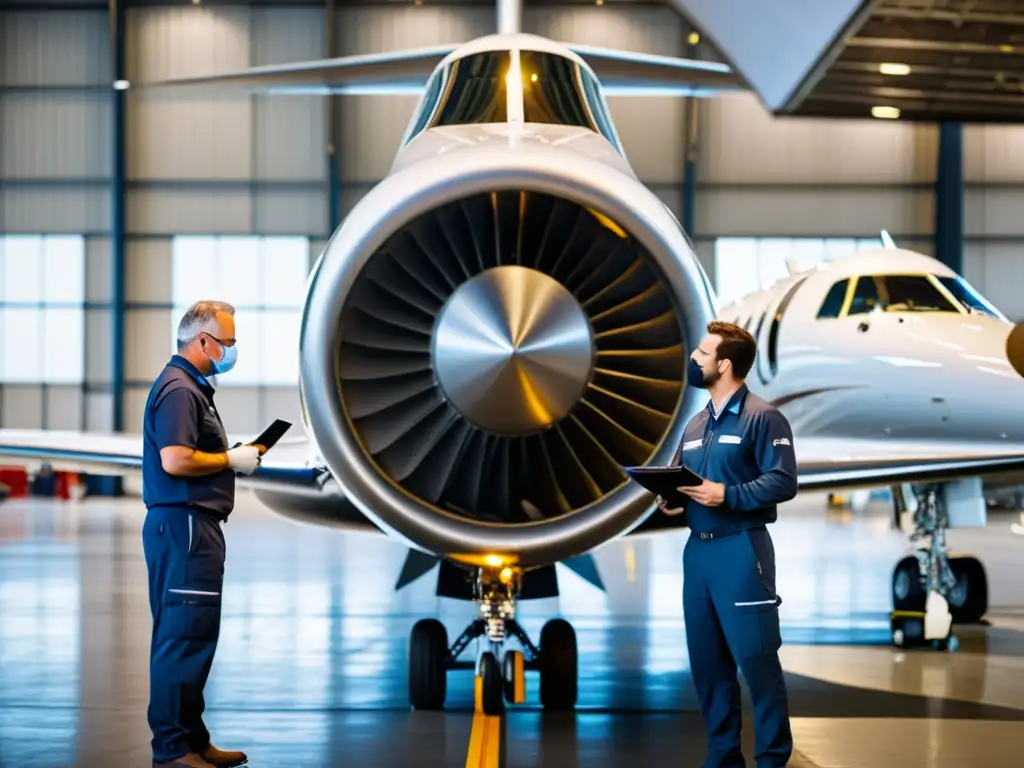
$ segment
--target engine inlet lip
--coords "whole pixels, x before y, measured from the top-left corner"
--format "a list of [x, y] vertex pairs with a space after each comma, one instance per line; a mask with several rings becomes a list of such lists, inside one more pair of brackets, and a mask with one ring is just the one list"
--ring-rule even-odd
[[[384, 180], [362, 199], [332, 238], [311, 275], [309, 299], [302, 321], [301, 369], [311, 431], [323, 457], [346, 495], [362, 512], [384, 530], [416, 546], [442, 555], [514, 553], [523, 566], [549, 563], [588, 550], [630, 529], [652, 509], [650, 495], [634, 483], [625, 483], [601, 499], [564, 516], [543, 521], [509, 524], [470, 520], [418, 499], [385, 475], [365, 450], [343, 405], [339, 373], [343, 307], [363, 267], [391, 233], [434, 208], [474, 194], [508, 190], [522, 190], [558, 196], [603, 213], [621, 225], [650, 252], [657, 275], [667, 283], [685, 343], [694, 343], [714, 316], [714, 301], [706, 278], [689, 243], [671, 214], [656, 196], [634, 179], [582, 155], [542, 148], [505, 155], [486, 148], [467, 148], [433, 160], [423, 161]], [[687, 419], [703, 405], [693, 390], [684, 390], [671, 424], [649, 460], [652, 464], [668, 463], [679, 442]], [[387, 217], [387, 229], [378, 225]]]

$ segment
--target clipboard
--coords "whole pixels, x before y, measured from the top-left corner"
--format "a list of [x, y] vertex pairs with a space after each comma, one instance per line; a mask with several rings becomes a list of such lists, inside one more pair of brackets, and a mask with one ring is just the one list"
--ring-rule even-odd
[[292, 423], [281, 419], [277, 419], [269, 426], [256, 438], [251, 443], [261, 445], [268, 450], [279, 441], [282, 436], [291, 428]]
[[664, 467], [640, 466], [641, 467], [623, 467], [628, 475], [646, 489], [662, 497], [666, 502], [667, 508], [671, 509], [683, 507], [688, 499], [676, 489], [683, 486], [699, 486], [704, 480], [687, 468], [682, 466]]

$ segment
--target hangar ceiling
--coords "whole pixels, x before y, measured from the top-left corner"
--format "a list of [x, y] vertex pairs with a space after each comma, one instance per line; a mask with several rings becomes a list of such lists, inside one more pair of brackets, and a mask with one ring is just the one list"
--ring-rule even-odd
[[767, 4], [753, 7], [738, 0], [665, 0], [721, 48], [725, 61], [734, 67], [770, 111], [778, 115], [855, 118], [886, 117], [921, 121], [1024, 122], [1024, 0], [791, 0], [784, 5]]

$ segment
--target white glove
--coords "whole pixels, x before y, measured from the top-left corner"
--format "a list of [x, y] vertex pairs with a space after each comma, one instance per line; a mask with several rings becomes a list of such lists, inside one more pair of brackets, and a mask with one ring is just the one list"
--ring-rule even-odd
[[243, 474], [248, 475], [252, 474], [260, 464], [261, 458], [258, 448], [252, 445], [243, 445], [238, 447], [228, 450], [226, 454], [231, 468]]

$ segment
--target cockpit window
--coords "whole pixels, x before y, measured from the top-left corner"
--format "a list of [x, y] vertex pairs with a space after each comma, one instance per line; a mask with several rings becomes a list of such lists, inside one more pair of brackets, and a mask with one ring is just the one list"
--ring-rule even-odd
[[440, 97], [441, 103], [428, 127], [508, 122], [506, 77], [511, 65], [511, 51], [485, 51], [455, 60], [445, 69], [446, 81]]
[[531, 50], [521, 50], [520, 55], [523, 89], [524, 122], [584, 127], [601, 134], [618, 149], [617, 143], [596, 82], [588, 72], [571, 59], [556, 54]]
[[849, 283], [849, 279], [845, 278], [833, 284], [824, 299], [817, 315], [817, 319], [828, 318], [838, 318], [845, 299]]
[[419, 104], [418, 112], [408, 133], [406, 142], [410, 141], [422, 132], [436, 109], [444, 80], [444, 72], [438, 71], [432, 76], [427, 84], [423, 97]]
[[936, 276], [936, 278], [954, 297], [966, 309], [971, 312], [987, 315], [1006, 320], [1005, 316], [970, 285], [967, 281], [960, 277]]
[[878, 276], [862, 276], [858, 280], [848, 314], [852, 315], [878, 311], [891, 312], [958, 312], [956, 308], [925, 275], [882, 275]]

